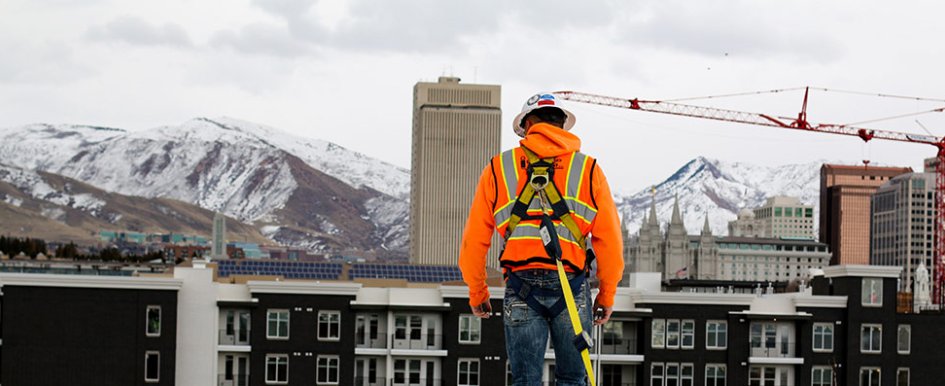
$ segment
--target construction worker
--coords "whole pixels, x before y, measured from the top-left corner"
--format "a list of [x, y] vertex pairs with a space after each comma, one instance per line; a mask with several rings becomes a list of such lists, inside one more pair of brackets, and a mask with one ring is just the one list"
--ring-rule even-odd
[[[552, 93], [540, 93], [529, 98], [513, 122], [513, 129], [522, 139], [519, 147], [496, 155], [482, 172], [465, 227], [459, 262], [470, 296], [469, 304], [473, 313], [480, 318], [490, 318], [492, 311], [486, 277], [486, 257], [494, 231], [504, 237], [500, 262], [505, 277], [504, 314], [506, 345], [514, 386], [533, 386], [542, 384], [542, 371], [547, 340], [550, 334], [555, 350], [555, 379], [558, 386], [586, 385], [587, 370], [582, 361], [581, 347], [577, 342], [569, 311], [565, 313], [565, 297], [554, 254], [559, 254], [584, 332], [589, 331], [592, 323], [599, 325], [606, 323], [610, 317], [617, 285], [623, 273], [622, 240], [617, 212], [609, 186], [596, 160], [579, 152], [581, 139], [569, 132], [576, 119]], [[595, 254], [599, 289], [591, 311], [590, 288], [586, 280]], [[537, 169], [548, 172], [552, 184], [532, 183]], [[532, 200], [520, 199], [529, 185], [537, 192]], [[554, 228], [555, 240], [547, 240], [546, 228]], [[545, 190], [560, 198], [557, 203], [551, 203]], [[567, 204], [565, 217], [558, 209]]]

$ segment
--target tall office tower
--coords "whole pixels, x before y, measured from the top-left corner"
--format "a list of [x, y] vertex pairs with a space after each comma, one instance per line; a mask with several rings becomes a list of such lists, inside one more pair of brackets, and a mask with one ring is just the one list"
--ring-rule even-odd
[[898, 175], [912, 172], [912, 168], [838, 165], [823, 164], [821, 170], [820, 207], [820, 241], [827, 244], [833, 253], [831, 264], [869, 264], [870, 226], [870, 197], [880, 186]]
[[776, 238], [781, 237], [804, 238], [815, 239], [814, 233], [813, 206], [802, 204], [798, 198], [785, 196], [775, 196], [768, 199], [762, 207], [754, 209], [755, 218], [762, 223], [764, 237]]
[[222, 213], [218, 212], [214, 215], [213, 223], [213, 227], [212, 231], [213, 233], [210, 258], [215, 259], [227, 259], [226, 250], [226, 243], [225, 236], [226, 232], [225, 223], [225, 217]]
[[[500, 151], [501, 113], [500, 106], [500, 85], [461, 84], [458, 77], [440, 77], [437, 83], [418, 82], [414, 88], [411, 173], [410, 258], [411, 263], [453, 265], [457, 263], [464, 226], [481, 172], [493, 156]], [[495, 235], [487, 261], [489, 266], [498, 267], [499, 238]]]
[[935, 248], [934, 230], [936, 217], [935, 198], [935, 173], [907, 173], [895, 177], [881, 186], [871, 198], [871, 245], [870, 264], [878, 265], [898, 266], [904, 268], [900, 274], [901, 291], [912, 292], [912, 282], [916, 267], [922, 262], [930, 270], [933, 266], [933, 259]]

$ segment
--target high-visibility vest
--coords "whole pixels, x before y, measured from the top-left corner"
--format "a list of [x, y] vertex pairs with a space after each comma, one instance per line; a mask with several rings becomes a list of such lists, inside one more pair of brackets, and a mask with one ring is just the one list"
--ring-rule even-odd
[[[583, 236], [588, 233], [597, 211], [593, 196], [591, 183], [596, 162], [594, 158], [579, 152], [574, 152], [555, 158], [553, 182], [560, 192], [570, 211], [571, 216]], [[502, 266], [513, 271], [526, 268], [540, 268], [554, 270], [556, 264], [545, 252], [539, 231], [541, 208], [537, 196], [530, 204], [527, 213], [536, 217], [523, 218], [509, 235], [502, 246], [503, 253], [500, 260]], [[497, 156], [492, 168], [498, 165], [498, 170], [494, 170], [496, 181], [496, 200], [493, 213], [497, 230], [501, 236], [506, 234], [515, 201], [527, 182], [528, 157], [522, 148], [514, 148]], [[553, 222], [561, 243], [562, 251], [562, 261], [573, 273], [585, 270], [586, 254], [575, 237], [560, 219], [554, 218]]]

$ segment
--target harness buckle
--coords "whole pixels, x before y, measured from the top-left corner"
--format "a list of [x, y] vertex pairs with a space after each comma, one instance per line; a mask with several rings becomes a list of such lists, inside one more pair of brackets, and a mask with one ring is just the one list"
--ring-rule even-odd
[[593, 348], [594, 344], [592, 339], [586, 330], [580, 334], [574, 336], [573, 343], [576, 349], [580, 352], [586, 349]]
[[548, 174], [532, 174], [529, 183], [535, 191], [543, 191], [550, 181]]

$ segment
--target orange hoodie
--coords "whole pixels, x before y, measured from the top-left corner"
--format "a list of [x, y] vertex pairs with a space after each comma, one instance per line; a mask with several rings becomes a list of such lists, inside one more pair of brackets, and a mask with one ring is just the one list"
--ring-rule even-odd
[[[486, 257], [496, 225], [493, 210], [497, 201], [497, 181], [502, 181], [502, 177], [493, 175], [500, 171], [496, 155], [482, 172], [465, 227], [459, 259], [459, 264], [465, 282], [469, 288], [471, 306], [478, 306], [489, 299], [489, 292], [486, 283]], [[622, 239], [618, 215], [609, 186], [600, 167], [596, 165], [591, 173], [593, 197], [597, 207], [597, 214], [591, 223], [589, 234], [597, 259], [597, 276], [600, 282], [597, 300], [601, 306], [612, 307], [617, 285], [622, 276], [624, 267]], [[535, 152], [541, 158], [551, 158], [570, 154], [580, 150], [580, 139], [569, 132], [547, 124], [540, 123], [532, 126], [520, 144]], [[545, 255], [538, 243], [534, 255]]]

